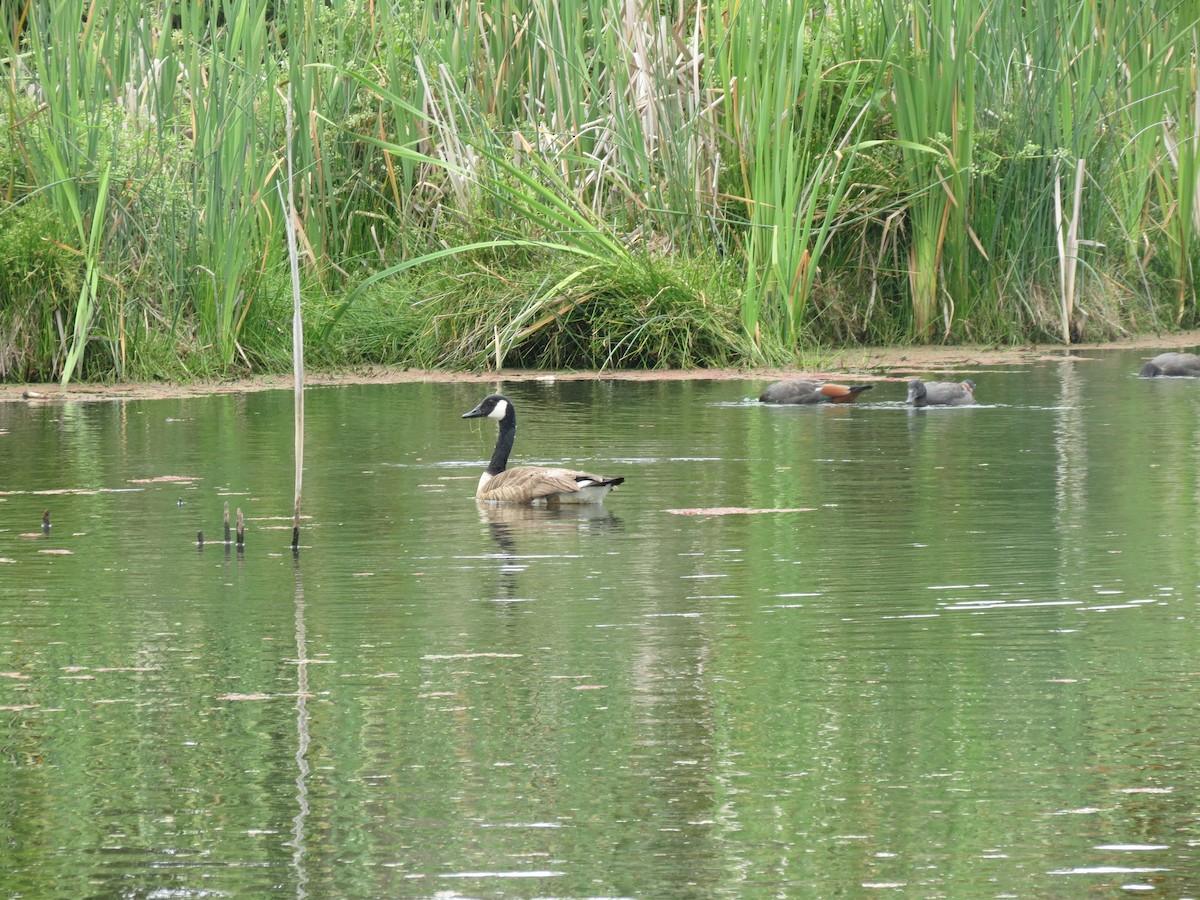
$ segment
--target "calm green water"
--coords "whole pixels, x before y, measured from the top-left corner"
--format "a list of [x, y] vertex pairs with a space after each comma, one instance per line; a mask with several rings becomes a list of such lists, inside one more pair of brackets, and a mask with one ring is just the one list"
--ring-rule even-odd
[[[495, 427], [458, 418], [487, 392], [476, 385], [432, 384], [310, 389], [302, 553], [290, 554], [292, 402], [289, 392], [167, 401], [0, 405], [0, 863], [0, 897], [971, 897], [1194, 896], [1200, 891], [1200, 619], [1197, 611], [1200, 382], [1136, 380], [1139, 354], [1112, 355], [974, 372], [980, 408], [909, 411], [902, 381], [882, 384], [855, 407], [767, 408], [748, 402], [762, 382], [508, 383], [521, 418], [514, 462], [571, 463], [628, 479], [597, 511], [480, 511], [471, 497]], [[194, 545], [197, 529], [219, 542], [224, 502], [248, 517], [245, 554]], [[805, 511], [679, 516], [697, 506]]]

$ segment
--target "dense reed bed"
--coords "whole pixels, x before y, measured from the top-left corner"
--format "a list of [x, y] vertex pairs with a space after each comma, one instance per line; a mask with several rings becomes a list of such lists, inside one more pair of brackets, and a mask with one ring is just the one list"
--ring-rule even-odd
[[1200, 324], [1194, 293], [1200, 176], [1197, 6], [1180, 2], [861, 0], [701, 5], [619, 0], [326, 0], [322, 3], [21, 0], [0, 5], [0, 104], [0, 378], [188, 377], [290, 366], [291, 291], [284, 214], [276, 184], [285, 173], [285, 97], [293, 97], [296, 217], [311, 365], [638, 367], [782, 363], [821, 346], [844, 343], [1065, 341]]

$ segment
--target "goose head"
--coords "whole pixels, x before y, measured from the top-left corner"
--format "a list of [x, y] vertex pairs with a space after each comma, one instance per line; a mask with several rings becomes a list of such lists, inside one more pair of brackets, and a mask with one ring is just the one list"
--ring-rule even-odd
[[512, 403], [504, 396], [500, 394], [493, 394], [486, 397], [472, 410], [462, 415], [462, 418], [488, 418], [502, 422], [515, 423], [515, 413]]

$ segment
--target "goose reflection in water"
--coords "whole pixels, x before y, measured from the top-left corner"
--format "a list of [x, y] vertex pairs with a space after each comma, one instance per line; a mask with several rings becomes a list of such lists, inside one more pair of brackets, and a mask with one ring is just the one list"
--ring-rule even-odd
[[499, 599], [513, 601], [517, 596], [517, 576], [528, 568], [530, 561], [577, 555], [580, 551], [575, 544], [564, 544], [571, 534], [583, 535], [587, 533], [614, 530], [620, 527], [620, 519], [600, 504], [584, 504], [553, 506], [527, 506], [477, 501], [479, 516], [497, 547], [496, 559], [499, 563], [500, 583]]

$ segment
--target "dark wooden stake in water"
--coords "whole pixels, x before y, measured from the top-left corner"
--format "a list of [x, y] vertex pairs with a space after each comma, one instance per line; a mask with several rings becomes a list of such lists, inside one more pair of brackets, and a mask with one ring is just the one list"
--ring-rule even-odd
[[45, 509], [43, 513], [42, 522], [42, 529], [44, 533], [49, 533], [51, 528], [50, 513], [48, 509]]
[[223, 523], [224, 535], [224, 540], [227, 545], [232, 543], [231, 538], [230, 510], [228, 502], [225, 502], [224, 507]]
[[244, 547], [244, 519], [242, 510], [239, 507], [236, 512], [236, 544], [239, 549]]

